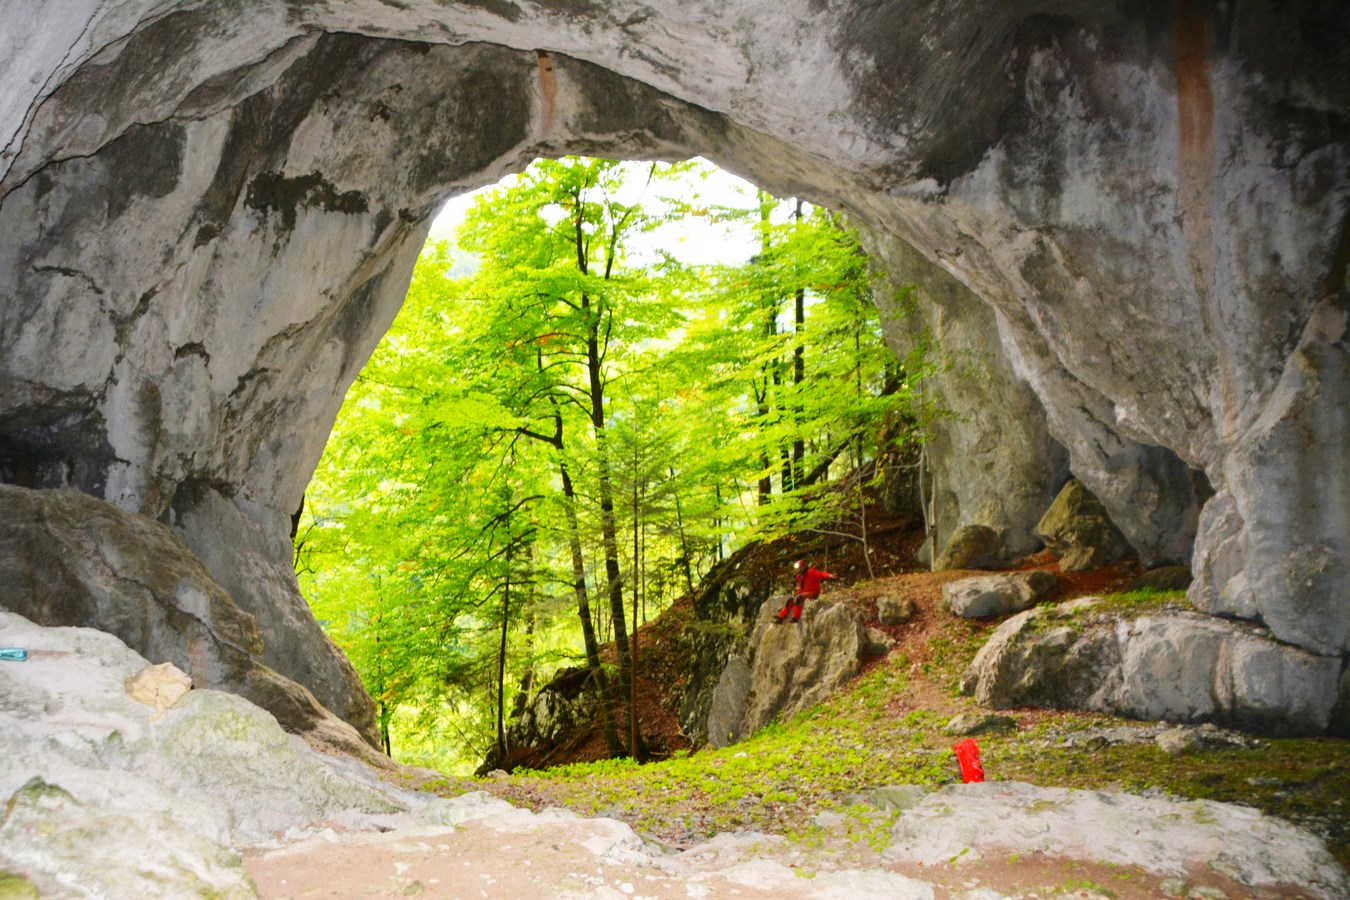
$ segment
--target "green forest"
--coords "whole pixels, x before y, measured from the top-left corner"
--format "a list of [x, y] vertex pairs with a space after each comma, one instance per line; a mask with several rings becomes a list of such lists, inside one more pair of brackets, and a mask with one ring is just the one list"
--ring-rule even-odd
[[[748, 542], [819, 530], [868, 544], [867, 495], [904, 450], [921, 445], [931, 411], [917, 390], [928, 364], [921, 349], [902, 361], [886, 348], [865, 255], [844, 219], [828, 210], [751, 189], [706, 191], [710, 163], [624, 163], [577, 157], [536, 161], [522, 174], [477, 195], [453, 241], [432, 241], [423, 249], [400, 317], [351, 388], [309, 489], [295, 539], [297, 573], [317, 618], [354, 664], [374, 698], [385, 749], [399, 761], [464, 773], [501, 748], [515, 698], [564, 667], [586, 667], [605, 698], [603, 727], [611, 756], [644, 756], [632, 695], [636, 630], [694, 587], [712, 567]], [[669, 235], [739, 235], [753, 251], [744, 261], [682, 261]]]

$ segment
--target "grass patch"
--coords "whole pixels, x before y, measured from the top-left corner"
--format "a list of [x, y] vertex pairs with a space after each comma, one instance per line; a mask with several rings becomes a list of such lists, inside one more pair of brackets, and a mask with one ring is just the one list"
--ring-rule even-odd
[[[917, 666], [899, 652], [875, 665], [830, 700], [787, 721], [771, 725], [741, 743], [719, 750], [704, 749], [643, 767], [626, 760], [571, 765], [488, 780], [449, 779], [442, 793], [486, 788], [517, 803], [534, 807], [563, 806], [584, 814], [603, 814], [623, 819], [639, 831], [678, 843], [693, 842], [723, 831], [752, 830], [782, 835], [807, 845], [842, 838], [866, 849], [884, 847], [896, 815], [849, 802], [858, 794], [888, 784], [916, 784], [934, 788], [960, 780], [951, 747], [956, 739], [941, 733], [951, 711], [899, 708], [895, 700], [923, 678], [947, 692], [990, 632], [990, 624], [951, 619], [933, 641], [929, 658]], [[1249, 749], [1225, 749], [1171, 757], [1152, 744], [1067, 743], [1064, 738], [1105, 727], [1138, 727], [1142, 724], [1093, 713], [1047, 712], [1021, 730], [979, 735], [983, 766], [991, 779], [1021, 781], [1044, 786], [1133, 791], [1160, 789], [1175, 797], [1242, 803], [1302, 825], [1328, 837], [1331, 850], [1343, 865], [1350, 865], [1350, 742], [1331, 738], [1266, 740]], [[1107, 596], [1104, 609], [1150, 610], [1181, 601], [1181, 592], [1141, 591]], [[826, 830], [817, 825], [817, 815], [829, 811], [843, 814], [843, 825]]]
[[1101, 602], [1091, 609], [1092, 613], [1105, 613], [1132, 617], [1173, 608], [1187, 608], [1186, 591], [1162, 591], [1146, 589], [1133, 591], [1107, 594], [1101, 595]]

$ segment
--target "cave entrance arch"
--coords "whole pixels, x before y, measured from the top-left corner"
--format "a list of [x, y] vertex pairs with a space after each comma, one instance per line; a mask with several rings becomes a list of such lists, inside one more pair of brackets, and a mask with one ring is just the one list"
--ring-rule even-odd
[[11, 299], [0, 313], [0, 478], [37, 487], [69, 486], [171, 525], [270, 637], [268, 652], [333, 709], [358, 722], [365, 704], [340, 662], [294, 611], [288, 524], [346, 387], [392, 317], [431, 213], [443, 196], [482, 185], [537, 155], [707, 157], [775, 191], [846, 210], [898, 241], [894, 264], [954, 278], [987, 312], [986, 338], [1009, 351], [1009, 369], [1044, 409], [1049, 430], [1125, 530], [1145, 531], [1156, 510], [1137, 511], [1140, 448], [1161, 447], [1208, 475], [1215, 492], [1201, 520], [1192, 601], [1209, 612], [1263, 620], [1279, 639], [1337, 659], [1350, 647], [1350, 548], [1344, 518], [1350, 491], [1345, 459], [1347, 207], [1350, 202], [1350, 96], [1334, 60], [1350, 42], [1350, 11], [1334, 2], [1210, 9], [1203, 4], [960, 5], [939, 19], [914, 4], [851, 5], [798, 0], [763, 17], [734, 4], [677, 3], [657, 8], [499, 3], [323, 6], [274, 2], [241, 17], [230, 4], [102, 4], [80, 17], [53, 1], [37, 7], [40, 30], [6, 37], [13, 90], [0, 105], [0, 294]]

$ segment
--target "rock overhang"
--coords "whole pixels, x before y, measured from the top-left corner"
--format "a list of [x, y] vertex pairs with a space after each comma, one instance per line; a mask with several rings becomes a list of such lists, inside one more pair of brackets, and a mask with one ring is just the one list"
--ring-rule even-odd
[[[1347, 388], [1344, 309], [1345, 263], [1334, 249], [1350, 202], [1350, 97], [1313, 62], [1345, 55], [1350, 15], [1324, 2], [1210, 11], [1201, 4], [1047, 3], [1028, 8], [891, 4], [866, 8], [798, 0], [765, 17], [748, 4], [351, 3], [253, 6], [90, 2], [80, 16], [49, 13], [4, 65], [22, 86], [0, 106], [0, 286], [13, 300], [0, 316], [0, 437], [11, 449], [4, 479], [78, 488], [173, 523], [202, 554], [235, 517], [257, 532], [246, 555], [284, 582], [285, 530], [347, 386], [395, 313], [430, 215], [446, 196], [486, 183], [544, 153], [674, 157], [701, 153], [765, 185], [849, 210], [967, 289], [993, 326], [1032, 418], [1045, 411], [1026, 452], [1054, 456], [1058, 445], [1135, 546], [1161, 560], [1185, 559], [1201, 503], [1223, 512], [1200, 520], [1192, 597], [1207, 610], [1265, 618], [1282, 637], [1334, 656], [1350, 647], [1350, 616], [1343, 608], [1350, 477], [1334, 446]], [[1268, 494], [1312, 467], [1329, 502], [1310, 510]], [[1059, 458], [1021, 466], [1037, 497], [1065, 476]], [[961, 495], [958, 521], [1025, 530], [1033, 523], [979, 522], [989, 503]], [[298, 603], [292, 590], [277, 587], [244, 607]], [[1319, 377], [1299, 376], [1295, 359], [1320, 359]], [[1286, 559], [1302, 543], [1321, 548], [1303, 565]], [[197, 516], [183, 498], [202, 495], [213, 513]], [[241, 557], [215, 553], [216, 566], [239, 568]], [[1258, 41], [1263, 28], [1288, 40]]]

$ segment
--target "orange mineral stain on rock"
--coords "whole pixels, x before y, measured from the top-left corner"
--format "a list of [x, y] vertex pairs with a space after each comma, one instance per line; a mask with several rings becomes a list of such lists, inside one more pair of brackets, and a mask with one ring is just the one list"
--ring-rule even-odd
[[552, 132], [554, 126], [555, 104], [557, 89], [555, 67], [550, 55], [540, 49], [537, 53], [539, 72], [539, 86], [544, 100], [543, 133], [546, 135]]
[[1230, 330], [1224, 322], [1222, 298], [1216, 289], [1217, 247], [1214, 233], [1215, 161], [1214, 131], [1215, 111], [1211, 62], [1212, 40], [1208, 5], [1197, 0], [1184, 0], [1179, 4], [1175, 36], [1176, 54], [1177, 152], [1178, 201], [1182, 230], [1206, 333], [1210, 335], [1217, 353], [1222, 408], [1218, 425], [1228, 435], [1238, 428], [1238, 407], [1234, 382], [1236, 368], [1224, 334]]

